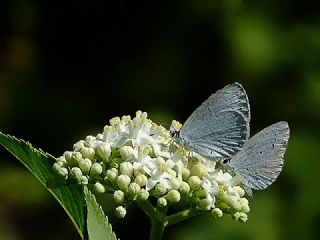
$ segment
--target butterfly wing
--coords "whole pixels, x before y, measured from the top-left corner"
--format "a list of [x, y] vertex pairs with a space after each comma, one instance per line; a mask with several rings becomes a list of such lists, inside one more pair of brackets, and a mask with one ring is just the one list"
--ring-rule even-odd
[[244, 144], [242, 149], [231, 158], [230, 163], [230, 168], [235, 172], [240, 174], [244, 179], [244, 186], [249, 190], [253, 189], [258, 190], [264, 189], [273, 183], [279, 175], [282, 169], [285, 153], [289, 137], [290, 130], [287, 122], [282, 121], [272, 125], [264, 129], [251, 138]]
[[230, 156], [239, 151], [243, 144], [247, 139], [249, 134], [250, 108], [248, 98], [244, 89], [239, 83], [234, 83], [226, 86], [212, 95], [197, 108], [191, 115], [184, 124], [179, 134], [181, 141], [187, 148], [211, 159], [222, 159]]

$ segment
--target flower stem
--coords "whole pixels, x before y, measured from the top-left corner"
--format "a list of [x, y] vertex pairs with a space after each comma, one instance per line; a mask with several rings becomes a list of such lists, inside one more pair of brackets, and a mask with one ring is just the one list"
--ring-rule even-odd
[[150, 240], [161, 240], [163, 235], [164, 229], [166, 225], [165, 216], [166, 216], [165, 212], [162, 212], [153, 207], [151, 203], [150, 202], [146, 200], [147, 201], [137, 201], [139, 206], [145, 213], [150, 219], [151, 223]]
[[166, 218], [166, 227], [174, 224], [188, 219], [194, 216], [198, 215], [202, 213], [202, 211], [194, 209], [186, 209], [184, 210], [179, 212], [171, 215], [167, 217]]

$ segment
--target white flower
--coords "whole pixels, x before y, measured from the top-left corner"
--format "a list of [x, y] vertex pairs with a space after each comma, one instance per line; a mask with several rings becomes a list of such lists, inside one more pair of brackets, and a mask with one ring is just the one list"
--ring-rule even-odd
[[[214, 161], [206, 159], [200, 155], [182, 147], [173, 141], [170, 132], [163, 127], [156, 124], [147, 118], [147, 113], [138, 111], [133, 119], [129, 116], [115, 117], [110, 120], [110, 125], [105, 126], [102, 133], [92, 136], [87, 136], [85, 140], [81, 140], [74, 144], [73, 151], [66, 151], [61, 157], [57, 158], [52, 169], [65, 181], [72, 181], [82, 185], [92, 184], [94, 190], [99, 193], [112, 192], [116, 203], [126, 206], [132, 201], [146, 201], [151, 196], [156, 199], [155, 208], [164, 208], [168, 203], [175, 204], [181, 200], [188, 207], [209, 211], [216, 217], [221, 217], [225, 211], [231, 213], [234, 219], [241, 221], [246, 221], [247, 217], [246, 213], [250, 210], [248, 201], [244, 196], [245, 190], [241, 187], [243, 180], [240, 176], [229, 173]], [[118, 206], [115, 212], [117, 216], [122, 217], [126, 216], [126, 209], [122, 206]], [[182, 126], [178, 121], [173, 121], [170, 128], [177, 132]]]

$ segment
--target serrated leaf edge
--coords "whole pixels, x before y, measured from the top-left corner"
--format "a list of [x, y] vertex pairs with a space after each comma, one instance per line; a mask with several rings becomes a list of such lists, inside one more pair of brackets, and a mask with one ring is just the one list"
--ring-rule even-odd
[[[32, 174], [35, 178], [39, 180], [39, 181], [54, 197], [59, 203], [65, 211], [70, 218], [77, 230], [82, 240], [84, 236], [82, 231], [78, 226], [75, 220], [72, 216], [70, 212], [66, 209], [64, 205], [58, 198], [54, 192], [50, 189], [46, 187], [46, 184], [40, 177], [33, 173], [33, 170], [29, 168], [29, 166], [19, 159], [19, 157], [12, 152], [6, 146], [1, 143], [0, 144], [8, 151], [24, 165]], [[35, 153], [40, 156], [41, 155], [45, 157], [46, 158], [50, 158], [54, 161], [55, 157], [41, 149], [38, 149], [32, 146], [32, 144], [28, 141], [22, 140], [24, 139], [19, 139], [14, 136], [0, 132], [0, 135], [4, 136], [4, 137], [17, 142], [22, 143], [29, 147], [31, 151]]]
[[[98, 212], [99, 216], [105, 219], [104, 223], [107, 229], [110, 229], [110, 234], [111, 232], [112, 238], [113, 240], [117, 240], [116, 234], [114, 233], [112, 229], [112, 225], [109, 222], [108, 218], [105, 214], [100, 204], [98, 203], [97, 202], [95, 196], [91, 193], [87, 187], [84, 187], [85, 198], [87, 202], [87, 204], [88, 206], [88, 202], [92, 201], [95, 202], [96, 206], [98, 206]], [[90, 240], [90, 236], [89, 239]], [[89, 235], [89, 232], [88, 233]]]

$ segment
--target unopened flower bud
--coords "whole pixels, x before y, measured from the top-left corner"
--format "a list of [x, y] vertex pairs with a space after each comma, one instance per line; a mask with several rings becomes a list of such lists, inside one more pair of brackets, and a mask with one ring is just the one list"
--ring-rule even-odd
[[181, 182], [179, 191], [184, 194], [188, 194], [190, 190], [190, 188], [189, 184], [185, 182]]
[[100, 175], [102, 173], [103, 169], [104, 168], [100, 165], [102, 164], [97, 163], [93, 163], [90, 170], [90, 175], [93, 176]]
[[181, 198], [180, 193], [176, 190], [170, 190], [165, 196], [166, 199], [170, 202], [179, 202]]
[[93, 188], [95, 192], [100, 194], [105, 192], [105, 186], [100, 183], [101, 182], [96, 182], [93, 186]]
[[126, 160], [134, 156], [134, 149], [130, 146], [125, 146], [121, 147], [119, 151], [120, 153], [121, 158], [124, 160]]
[[116, 168], [112, 168], [108, 170], [107, 169], [106, 176], [106, 177], [109, 181], [114, 182], [117, 180], [118, 174], [118, 170]]
[[143, 189], [145, 188], [141, 189], [137, 196], [139, 200], [147, 200], [149, 196], [149, 192], [145, 189]]
[[88, 183], [89, 182], [87, 177], [86, 176], [82, 176], [77, 179], [77, 180], [79, 184], [83, 185], [87, 185]]
[[198, 200], [198, 205], [200, 209], [205, 210], [210, 210], [211, 206], [211, 202], [206, 198]]
[[130, 177], [126, 175], [119, 175], [117, 179], [117, 183], [120, 189], [122, 190], [126, 190], [130, 183]]
[[174, 178], [175, 178], [177, 174], [176, 173], [174, 170], [169, 168], [168, 170], [167, 168], [167, 171], [171, 177], [172, 176]]
[[213, 216], [214, 216], [218, 218], [222, 217], [223, 215], [223, 213], [221, 209], [219, 208], [214, 208], [211, 212]]
[[240, 212], [236, 212], [235, 214], [234, 212], [233, 218], [238, 221], [241, 222], [246, 222], [248, 218], [246, 213]]
[[242, 197], [246, 194], [245, 193], [244, 189], [239, 186], [235, 186], [234, 188], [238, 193], [240, 197]]
[[190, 170], [186, 168], [183, 168], [182, 173], [182, 178], [185, 182], [186, 181], [189, 179], [190, 175]]
[[82, 173], [81, 169], [77, 167], [73, 167], [70, 171], [71, 176], [75, 179], [79, 179], [82, 175]]
[[56, 159], [56, 163], [57, 163], [62, 167], [67, 167], [68, 164], [67, 163], [65, 156], [60, 156], [60, 157]]
[[128, 175], [130, 178], [133, 174], [133, 167], [131, 163], [129, 162], [122, 162], [120, 165], [120, 172], [125, 175]]
[[116, 203], [119, 204], [123, 203], [124, 199], [125, 196], [123, 191], [119, 190], [117, 190], [113, 193], [113, 197]]
[[206, 166], [200, 163], [197, 163], [193, 165], [191, 169], [191, 175], [195, 176], [199, 176], [197, 177], [201, 178], [207, 174], [207, 170]]
[[105, 142], [97, 146], [96, 151], [96, 152], [104, 162], [107, 162], [108, 161], [110, 156], [111, 156], [111, 148], [109, 143]]
[[86, 144], [91, 145], [96, 139], [94, 136], [90, 135], [86, 137], [85, 142]]
[[94, 160], [95, 152], [95, 150], [93, 148], [89, 147], [84, 147], [80, 149], [80, 151], [82, 155], [83, 158], [87, 158], [91, 160]]
[[159, 156], [160, 157], [155, 158], [154, 160], [156, 165], [159, 167], [166, 164], [166, 161], [163, 159], [165, 158], [163, 158]]
[[231, 207], [238, 211], [240, 211], [242, 207], [241, 204], [235, 196], [228, 196], [225, 198], [225, 202]]
[[138, 184], [140, 185], [138, 186], [144, 186], [146, 185], [148, 180], [147, 176], [146, 176], [143, 174], [138, 174], [135, 178], [134, 182]]
[[84, 145], [85, 141], [83, 140], [81, 140], [79, 141], [73, 145], [74, 152], [75, 151], [77, 151], [84, 147]]
[[70, 167], [76, 166], [78, 162], [79, 161], [77, 160], [82, 158], [82, 155], [78, 152], [74, 152], [66, 151], [64, 154], [66, 162], [67, 162]]
[[165, 194], [166, 193], [168, 189], [161, 183], [158, 183], [155, 187], [155, 193], [157, 196], [161, 196]]
[[245, 213], [249, 212], [250, 210], [249, 203], [247, 199], [245, 198], [241, 198], [240, 201], [241, 207], [241, 211]]
[[[83, 159], [81, 154], [80, 152], [67, 152], [67, 155], [66, 153], [65, 158], [67, 162], [70, 167], [75, 166], [77, 166], [79, 161], [82, 159]], [[71, 153], [71, 155], [69, 154]]]
[[197, 189], [199, 186], [200, 188], [201, 183], [201, 179], [197, 176], [191, 176], [188, 181], [189, 185], [192, 190]]
[[128, 192], [131, 196], [135, 196], [140, 192], [140, 188], [141, 189], [139, 184], [135, 183], [130, 183], [129, 187], [128, 188]]
[[84, 174], [88, 174], [90, 170], [92, 163], [90, 159], [86, 158], [85, 159], [81, 159], [79, 162], [79, 166], [82, 171]]
[[63, 178], [66, 179], [68, 178], [68, 172], [67, 168], [63, 167], [61, 167], [58, 163], [54, 163], [53, 167], [53, 171], [58, 175]]
[[164, 197], [160, 197], [159, 199], [158, 197], [157, 204], [158, 207], [163, 207], [167, 206], [167, 201]]
[[115, 209], [115, 213], [116, 217], [120, 218], [124, 218], [126, 214], [126, 210], [123, 206], [119, 206]]
[[99, 140], [103, 140], [103, 134], [100, 134], [100, 133], [96, 135], [96, 139]]
[[180, 181], [176, 178], [171, 178], [169, 179], [171, 187], [171, 188], [177, 190], [179, 189], [181, 184], [180, 185]]

